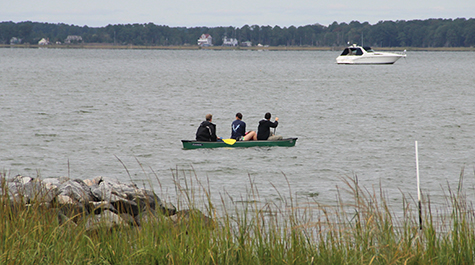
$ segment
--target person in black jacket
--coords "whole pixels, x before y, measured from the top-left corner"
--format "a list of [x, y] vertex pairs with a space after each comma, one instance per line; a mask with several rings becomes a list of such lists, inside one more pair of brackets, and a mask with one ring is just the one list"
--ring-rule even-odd
[[270, 132], [270, 128], [276, 128], [278, 125], [278, 117], [275, 118], [275, 122], [271, 122], [270, 120], [271, 116], [271, 113], [267, 112], [264, 117], [266, 119], [263, 119], [259, 122], [257, 135], [257, 139], [260, 140], [275, 140], [282, 139], [282, 136], [278, 136], [274, 135]]
[[199, 141], [216, 141], [220, 139], [216, 134], [216, 125], [212, 123], [212, 114], [207, 114], [205, 118], [206, 118], [206, 120], [202, 122], [197, 130], [196, 135], [196, 140]]

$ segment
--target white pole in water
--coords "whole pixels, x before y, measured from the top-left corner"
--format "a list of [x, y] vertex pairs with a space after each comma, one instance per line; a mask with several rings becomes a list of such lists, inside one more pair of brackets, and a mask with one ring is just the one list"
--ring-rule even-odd
[[421, 198], [420, 185], [419, 170], [418, 151], [418, 143], [419, 142], [415, 141], [415, 147], [416, 165], [416, 169], [417, 183], [418, 201], [419, 220], [420, 230], [422, 230], [422, 219], [421, 202]]

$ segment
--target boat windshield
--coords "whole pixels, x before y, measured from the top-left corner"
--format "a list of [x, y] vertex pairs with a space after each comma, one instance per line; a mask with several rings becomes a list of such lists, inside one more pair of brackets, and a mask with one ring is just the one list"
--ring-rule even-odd
[[356, 47], [358, 48], [354, 48], [350, 47], [351, 48], [345, 48], [341, 55], [341, 56], [352, 55], [362, 55], [363, 53], [361, 49], [362, 48]]
[[374, 52], [374, 51], [371, 47], [367, 46], [365, 47], [363, 47], [366, 52]]
[[345, 48], [341, 54], [342, 56], [347, 55], [351, 52], [350, 51], [349, 48]]

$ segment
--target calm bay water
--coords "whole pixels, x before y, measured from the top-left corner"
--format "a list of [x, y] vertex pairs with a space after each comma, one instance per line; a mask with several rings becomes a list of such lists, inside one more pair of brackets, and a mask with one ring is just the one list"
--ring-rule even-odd
[[[465, 186], [473, 195], [475, 158], [475, 87], [475, 52], [409, 52], [406, 60], [402, 59], [393, 65], [351, 66], [335, 65], [335, 59], [341, 52], [305, 51], [261, 52], [251, 51], [209, 51], [0, 49], [0, 166], [10, 177], [17, 174], [46, 177], [68, 176], [82, 179], [100, 176], [112, 177], [126, 182], [130, 180], [160, 189], [156, 176], [167, 195], [174, 190], [173, 175], [194, 176], [210, 186], [215, 198], [226, 192], [235, 199], [246, 193], [251, 181], [258, 187], [262, 200], [276, 200], [280, 193], [289, 194], [287, 180], [294, 195], [309, 196], [321, 203], [334, 203], [336, 195], [336, 186], [344, 186], [340, 178], [357, 176], [361, 185], [367, 188], [382, 186], [392, 201], [400, 202], [402, 193], [416, 198], [416, 182], [414, 141], [418, 140], [422, 192], [434, 202], [443, 202], [442, 186], [457, 186], [461, 170], [465, 168]], [[260, 148], [236, 149], [182, 150], [180, 139], [193, 139], [196, 129], [207, 113], [213, 113], [219, 136], [228, 138], [235, 113], [241, 112], [249, 129], [257, 129], [257, 123], [267, 111], [280, 118], [276, 134], [300, 138], [294, 148]]]

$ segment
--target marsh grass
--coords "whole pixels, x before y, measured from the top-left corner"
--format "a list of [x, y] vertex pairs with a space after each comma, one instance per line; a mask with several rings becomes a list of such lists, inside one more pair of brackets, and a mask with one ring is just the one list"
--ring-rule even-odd
[[[112, 229], [100, 228], [90, 232], [83, 227], [86, 220], [59, 222], [57, 210], [37, 203], [26, 205], [13, 203], [6, 194], [2, 196], [0, 206], [0, 264], [7, 264], [474, 264], [475, 238], [473, 203], [468, 201], [461, 184], [454, 190], [447, 188], [447, 206], [440, 209], [432, 209], [429, 198], [425, 198], [423, 205], [423, 229], [419, 230], [417, 203], [402, 195], [402, 216], [393, 214], [394, 206], [388, 205], [385, 193], [381, 188], [368, 190], [359, 186], [357, 179], [345, 178], [341, 180], [343, 187], [338, 191], [350, 194], [352, 199], [350, 203], [339, 200], [336, 207], [318, 204], [317, 198], [310, 196], [305, 200], [299, 201], [292, 197], [292, 191], [288, 196], [280, 194], [279, 204], [260, 199], [258, 188], [251, 182], [245, 198], [235, 201], [227, 195], [221, 196], [222, 210], [218, 211], [211, 199], [211, 187], [201, 184], [196, 176], [180, 176], [174, 173], [177, 208], [184, 210], [172, 218], [160, 215], [155, 219], [139, 226], [125, 226]], [[209, 218], [203, 216], [198, 208]]]

